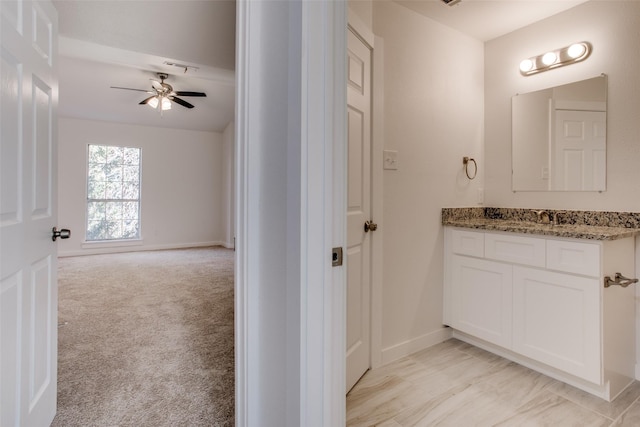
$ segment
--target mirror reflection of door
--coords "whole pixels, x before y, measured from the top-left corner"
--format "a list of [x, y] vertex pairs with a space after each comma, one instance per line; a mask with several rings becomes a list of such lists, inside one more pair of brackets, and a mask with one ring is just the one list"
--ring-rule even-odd
[[599, 191], [605, 191], [606, 143], [606, 112], [602, 111], [555, 110], [555, 136], [552, 140], [552, 158], [555, 163], [551, 169], [552, 190], [573, 191], [582, 191], [586, 190]]

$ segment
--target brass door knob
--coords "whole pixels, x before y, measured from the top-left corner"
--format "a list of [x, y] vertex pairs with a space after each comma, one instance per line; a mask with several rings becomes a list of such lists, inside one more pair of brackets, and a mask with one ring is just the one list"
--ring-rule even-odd
[[375, 223], [371, 221], [366, 221], [364, 225], [364, 229], [365, 233], [370, 231], [374, 231], [377, 230], [378, 225]]

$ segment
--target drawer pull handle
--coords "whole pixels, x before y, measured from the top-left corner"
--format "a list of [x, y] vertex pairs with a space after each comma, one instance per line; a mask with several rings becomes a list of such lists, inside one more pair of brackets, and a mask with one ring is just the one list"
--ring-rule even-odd
[[632, 279], [622, 276], [622, 273], [616, 272], [613, 280], [610, 276], [604, 276], [604, 287], [607, 288], [613, 285], [617, 285], [621, 286], [625, 288], [630, 285], [638, 282], [637, 278]]

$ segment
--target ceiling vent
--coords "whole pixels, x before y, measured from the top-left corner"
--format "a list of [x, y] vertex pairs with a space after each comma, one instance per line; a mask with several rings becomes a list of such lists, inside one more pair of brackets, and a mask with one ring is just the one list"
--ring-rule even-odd
[[441, 0], [443, 3], [449, 6], [452, 6], [460, 2], [462, 0]]

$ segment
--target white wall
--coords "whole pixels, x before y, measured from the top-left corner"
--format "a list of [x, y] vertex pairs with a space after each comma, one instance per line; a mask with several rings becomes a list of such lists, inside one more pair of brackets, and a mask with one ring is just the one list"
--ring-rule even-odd
[[483, 115], [484, 49], [482, 43], [392, 2], [373, 2], [373, 32], [384, 40], [384, 148], [398, 151], [399, 167], [397, 171], [384, 170], [383, 221], [379, 232], [384, 232], [382, 316], [382, 339], [383, 363], [434, 343], [445, 334], [442, 329], [443, 240], [441, 221], [441, 207], [475, 206], [484, 171], [480, 166], [477, 179], [469, 181], [464, 174], [462, 159], [465, 155], [474, 158], [483, 166]]
[[365, 24], [366, 28], [372, 31], [373, 23], [373, 0], [348, 0], [348, 8]]
[[[147, 250], [217, 244], [222, 244], [225, 237], [224, 226], [222, 222], [222, 190], [223, 180], [222, 135], [218, 133], [166, 129], [66, 118], [60, 118], [58, 159], [59, 167], [59, 226], [71, 229], [71, 239], [60, 241], [58, 248], [60, 256], [131, 250]], [[142, 148], [141, 226], [142, 246], [116, 247], [100, 244], [98, 248], [84, 244], [86, 213], [86, 150], [89, 143], [138, 147]]]
[[237, 183], [236, 324], [236, 425], [241, 426], [344, 426], [344, 366], [346, 342], [344, 328], [344, 267], [331, 268], [331, 247], [344, 246], [346, 239], [345, 188], [346, 125], [346, 2], [336, 0], [331, 2], [258, 1], [238, 2], [237, 81], [238, 100], [236, 118]]
[[[640, 67], [640, 2], [633, 1], [595, 2], [586, 3], [570, 10], [486, 43], [485, 54], [485, 163], [485, 204], [489, 206], [535, 208], [623, 211], [640, 211], [640, 143], [639, 139], [640, 131], [640, 88], [637, 71]], [[511, 192], [511, 97], [517, 93], [523, 93], [597, 76], [602, 73], [608, 74], [607, 183], [607, 189], [604, 193], [585, 192]], [[520, 75], [518, 67], [521, 59], [540, 54], [551, 49], [567, 46], [576, 41], [589, 41], [593, 46], [593, 54], [583, 62], [526, 77]]]

